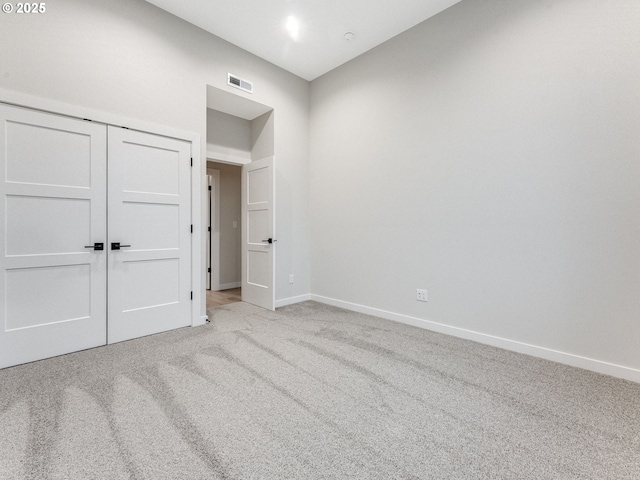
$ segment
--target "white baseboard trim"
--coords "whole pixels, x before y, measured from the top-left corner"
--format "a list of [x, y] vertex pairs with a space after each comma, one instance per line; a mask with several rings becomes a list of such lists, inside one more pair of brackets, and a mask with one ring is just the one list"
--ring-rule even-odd
[[241, 286], [241, 282], [230, 282], [232, 283], [220, 284], [219, 290], [224, 290], [236, 288], [240, 288]]
[[311, 300], [311, 295], [309, 294], [305, 294], [307, 295], [304, 295], [278, 300], [275, 303], [275, 308], [283, 307], [285, 306], [294, 304], [306, 301]]
[[520, 342], [478, 332], [401, 314], [331, 298], [312, 294], [310, 299], [319, 302], [353, 311], [378, 317], [441, 333], [512, 351], [603, 374], [635, 382], [640, 384], [640, 370], [585, 357]]

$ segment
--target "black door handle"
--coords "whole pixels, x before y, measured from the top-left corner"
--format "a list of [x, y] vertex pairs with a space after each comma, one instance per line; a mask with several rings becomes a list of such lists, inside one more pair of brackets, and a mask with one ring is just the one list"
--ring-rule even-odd
[[111, 245], [111, 250], [120, 250], [121, 248], [130, 247], [132, 246], [130, 245], [123, 245], [118, 242], [112, 242]]
[[103, 243], [95, 242], [94, 245], [90, 246], [86, 246], [83, 248], [91, 248], [95, 250], [93, 251], [100, 251], [104, 250], [104, 245]]
[[266, 243], [271, 244], [275, 242], [276, 242], [278, 241], [271, 238], [269, 238], [265, 240], [262, 240], [263, 243]]

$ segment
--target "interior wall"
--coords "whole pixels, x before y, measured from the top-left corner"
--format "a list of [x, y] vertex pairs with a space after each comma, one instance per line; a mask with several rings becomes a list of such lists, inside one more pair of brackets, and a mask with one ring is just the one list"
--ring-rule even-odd
[[251, 161], [251, 152], [252, 148], [251, 135], [251, 121], [211, 109], [207, 109], [207, 157], [215, 156], [217, 158], [232, 162], [247, 163]]
[[[275, 152], [278, 158], [276, 180], [281, 186], [276, 193], [276, 207], [287, 214], [277, 215], [276, 226], [279, 237], [276, 273], [276, 300], [309, 294], [308, 177], [308, 140], [309, 86], [308, 82], [250, 54], [142, 0], [58, 0], [41, 15], [2, 15], [0, 19], [0, 88], [24, 93], [197, 133], [201, 136], [202, 183], [199, 188], [205, 191], [206, 113], [206, 84], [273, 106], [278, 116], [274, 134]], [[252, 95], [226, 85], [228, 71], [254, 82], [255, 91]], [[194, 220], [197, 235], [201, 235], [205, 259], [204, 245], [206, 234], [203, 218]], [[296, 284], [288, 284], [289, 273], [296, 273]], [[200, 196], [204, 211], [205, 194]], [[204, 297], [200, 309], [205, 314]]]
[[220, 284], [222, 290], [239, 287], [241, 282], [241, 232], [240, 228], [241, 222], [241, 167], [207, 160], [207, 169], [220, 170], [220, 219], [219, 224], [220, 254]]
[[[472, 0], [462, 2], [312, 82], [311, 123], [312, 292], [318, 296], [434, 322], [503, 339], [640, 370], [640, 88], [640, 5], [637, 1], [563, 0]], [[416, 302], [416, 288], [428, 289], [428, 303]]]
[[250, 126], [251, 160], [259, 160], [274, 155], [275, 151], [274, 146], [274, 139], [273, 135], [274, 127], [274, 112], [272, 111], [260, 116], [251, 121]]

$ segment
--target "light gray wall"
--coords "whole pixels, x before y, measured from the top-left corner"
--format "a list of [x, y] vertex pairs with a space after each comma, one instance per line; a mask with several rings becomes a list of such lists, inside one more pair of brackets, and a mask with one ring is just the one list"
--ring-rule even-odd
[[[629, 367], [640, 368], [640, 27], [640, 3], [635, 0], [467, 0], [312, 82], [311, 125], [312, 293], [328, 297]], [[416, 303], [416, 288], [429, 289], [429, 303]]]
[[[238, 166], [209, 161], [207, 163], [208, 169], [220, 170], [220, 219], [219, 223], [220, 241], [220, 282], [222, 286], [241, 282], [241, 174], [242, 168]], [[233, 227], [233, 221], [237, 222], [236, 228]]]
[[[202, 176], [204, 172], [206, 145], [206, 84], [212, 85], [274, 107], [277, 117], [274, 134], [277, 163], [276, 179], [284, 188], [277, 188], [276, 209], [284, 213], [276, 216], [278, 240], [276, 279], [276, 298], [281, 299], [309, 293], [308, 234], [308, 142], [309, 83], [163, 11], [141, 0], [57, 0], [47, 6], [47, 13], [40, 15], [0, 15], [0, 87], [58, 101], [199, 133], [201, 137]], [[254, 82], [255, 91], [252, 96], [225, 85], [228, 71]], [[296, 284], [288, 284], [289, 273], [296, 273]]]
[[230, 160], [235, 159], [239, 161], [247, 162], [251, 161], [251, 152], [252, 148], [251, 135], [251, 121], [211, 109], [207, 109], [207, 150], [208, 154], [215, 153], [222, 155]]
[[250, 122], [251, 127], [250, 131], [251, 143], [251, 160], [259, 160], [274, 155], [273, 128], [274, 130], [274, 112], [271, 111], [256, 118]]

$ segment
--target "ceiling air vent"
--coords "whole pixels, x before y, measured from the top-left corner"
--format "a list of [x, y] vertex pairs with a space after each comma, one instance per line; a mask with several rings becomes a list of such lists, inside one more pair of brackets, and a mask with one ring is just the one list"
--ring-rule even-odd
[[252, 82], [250, 82], [230, 73], [228, 73], [228, 85], [238, 88], [244, 91], [249, 93], [253, 93], [253, 86]]

